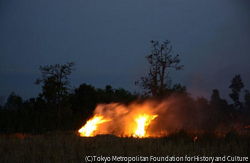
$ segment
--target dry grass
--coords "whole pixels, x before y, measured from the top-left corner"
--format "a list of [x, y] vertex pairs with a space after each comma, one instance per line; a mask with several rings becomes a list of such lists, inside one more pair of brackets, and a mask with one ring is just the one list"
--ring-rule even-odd
[[[186, 156], [184, 155], [193, 156], [229, 156], [250, 156], [250, 140], [249, 134], [245, 135], [237, 135], [234, 131], [230, 131], [225, 137], [218, 138], [216, 134], [208, 133], [192, 134], [181, 131], [167, 137], [155, 138], [147, 138], [143, 139], [126, 137], [124, 138], [120, 138], [113, 136], [104, 135], [91, 138], [82, 138], [73, 132], [71, 133], [64, 133], [58, 132], [50, 133], [40, 136], [33, 136], [29, 135], [23, 136], [4, 136], [0, 137], [0, 163], [8, 162], [13, 163], [24, 162], [22, 163], [35, 162], [37, 163], [42, 162], [47, 163], [58, 162], [62, 163], [64, 162], [71, 163], [85, 162], [85, 156], [90, 155], [101, 156], [151, 156], [149, 155], [158, 156]], [[195, 136], [197, 136], [197, 140], [193, 141]]]

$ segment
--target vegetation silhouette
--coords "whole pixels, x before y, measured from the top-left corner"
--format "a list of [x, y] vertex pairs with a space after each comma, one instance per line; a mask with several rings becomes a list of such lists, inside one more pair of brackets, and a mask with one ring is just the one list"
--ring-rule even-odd
[[75, 70], [74, 67], [74, 62], [67, 62], [66, 64], [62, 65], [58, 64], [47, 66], [40, 66], [40, 70], [42, 74], [42, 79], [38, 78], [35, 83], [38, 84], [43, 83], [42, 90], [43, 91], [41, 95], [44, 97], [50, 107], [53, 108], [57, 107], [58, 109], [58, 128], [60, 127], [61, 119], [61, 107], [67, 105], [67, 98], [69, 93], [68, 90], [69, 84], [70, 84], [68, 76], [71, 75], [72, 71]]
[[232, 89], [232, 93], [228, 95], [230, 96], [230, 97], [234, 102], [235, 108], [243, 108], [243, 106], [241, 102], [239, 100], [239, 94], [241, 91], [241, 90], [244, 86], [244, 84], [243, 83], [240, 75], [236, 75], [233, 79], [232, 78], [231, 85], [228, 87]]
[[[181, 120], [181, 124], [175, 124], [181, 129], [197, 129], [207, 131], [213, 131], [232, 128], [239, 129], [243, 129], [250, 124], [250, 95], [249, 90], [244, 90], [244, 102], [240, 102], [240, 93], [244, 85], [240, 75], [237, 75], [233, 78], [229, 87], [233, 90], [229, 95], [235, 103], [230, 105], [225, 99], [221, 99], [220, 94], [218, 89], [213, 89], [210, 101], [202, 97], [193, 98], [187, 91], [185, 87], [178, 83], [173, 84], [169, 76], [168, 68], [172, 68], [176, 70], [182, 70], [184, 65], [179, 65], [180, 61], [179, 54], [173, 55], [172, 48], [168, 39], [160, 45], [158, 41], [152, 41], [152, 51], [146, 58], [149, 63], [149, 72], [147, 77], [142, 77], [140, 82], [136, 81], [144, 90], [143, 94], [129, 92], [123, 88], [114, 88], [110, 85], [106, 85], [104, 89], [95, 87], [86, 83], [82, 83], [79, 87], [72, 89], [70, 86], [70, 81], [69, 77], [76, 67], [72, 61], [62, 65], [57, 64], [48, 66], [40, 66], [40, 70], [42, 74], [42, 79], [37, 79], [36, 84], [42, 84], [42, 93], [25, 101], [18, 95], [13, 92], [9, 96], [5, 105], [1, 101], [0, 110], [0, 133], [4, 134], [23, 133], [40, 134], [56, 130], [69, 131], [78, 129], [92, 116], [96, 106], [100, 103], [107, 104], [113, 102], [122, 103], [126, 105], [136, 100], [141, 101], [151, 98], [161, 101], [175, 99], [175, 101], [170, 103], [169, 116], [161, 118], [169, 118], [173, 115]], [[169, 130], [175, 130], [174, 126]], [[175, 112], [176, 108], [180, 112]]]
[[174, 55], [172, 54], [173, 52], [172, 47], [169, 40], [164, 41], [161, 45], [158, 41], [151, 40], [152, 45], [152, 49], [150, 54], [146, 56], [146, 58], [149, 64], [150, 64], [148, 76], [146, 77], [141, 77], [141, 82], [137, 81], [136, 80], [135, 84], [140, 86], [141, 87], [146, 91], [144, 92], [146, 96], [151, 95], [156, 98], [161, 98], [165, 96], [168, 92], [170, 85], [172, 84], [171, 79], [169, 75], [169, 70], [167, 73], [167, 68], [172, 68], [176, 70], [182, 70], [184, 66], [183, 65], [179, 65], [180, 61], [179, 54]]

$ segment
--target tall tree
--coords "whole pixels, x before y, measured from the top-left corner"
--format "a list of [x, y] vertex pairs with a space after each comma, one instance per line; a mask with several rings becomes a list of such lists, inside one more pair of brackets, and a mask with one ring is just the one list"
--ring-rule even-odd
[[232, 93], [228, 95], [230, 96], [230, 97], [234, 102], [235, 108], [242, 108], [243, 106], [241, 102], [239, 100], [239, 94], [241, 91], [241, 90], [244, 86], [244, 84], [243, 83], [240, 75], [236, 75], [233, 79], [232, 78], [231, 85], [228, 87], [232, 89]]
[[170, 45], [170, 41], [168, 40], [164, 41], [161, 45], [158, 41], [151, 41], [152, 45], [152, 49], [151, 54], [147, 55], [146, 58], [148, 62], [150, 65], [149, 72], [147, 77], [141, 77], [141, 82], [140, 84], [138, 80], [135, 84], [139, 84], [143, 89], [148, 90], [147, 94], [151, 94], [154, 97], [160, 97], [164, 96], [166, 89], [169, 85], [170, 82], [171, 84], [171, 80], [169, 76], [169, 72], [166, 71], [166, 68], [172, 68], [176, 70], [180, 70], [183, 69], [183, 65], [179, 65], [180, 61], [179, 54], [173, 55], [172, 46]]
[[220, 95], [218, 90], [216, 88], [215, 90], [214, 88], [213, 93], [211, 97], [211, 102], [209, 103], [213, 106], [219, 106], [221, 101]]
[[244, 96], [245, 102], [245, 109], [248, 111], [250, 111], [250, 94], [249, 90], [244, 90], [245, 94]]
[[13, 91], [9, 96], [6, 103], [5, 104], [5, 108], [9, 110], [14, 109], [21, 109], [23, 105], [23, 99], [18, 95], [16, 95]]
[[40, 66], [40, 70], [42, 74], [42, 79], [38, 78], [36, 82], [36, 84], [44, 83], [43, 84], [42, 88], [43, 92], [43, 95], [47, 101], [48, 102], [53, 106], [57, 106], [58, 108], [58, 128], [60, 125], [60, 112], [62, 103], [66, 98], [68, 94], [69, 84], [70, 84], [68, 76], [71, 74], [74, 69], [74, 62], [67, 62], [66, 64], [62, 65], [58, 64], [47, 66]]
[[97, 103], [96, 91], [94, 87], [91, 85], [89, 85], [84, 83], [80, 85], [79, 88], [75, 88], [73, 96], [70, 99], [70, 104], [71, 102], [72, 109], [74, 113], [81, 114], [81, 115], [87, 117], [85, 118], [89, 118], [89, 116], [92, 116], [92, 113], [95, 108], [95, 107]]
[[0, 97], [0, 107], [3, 107], [5, 99], [5, 98], [2, 94]]

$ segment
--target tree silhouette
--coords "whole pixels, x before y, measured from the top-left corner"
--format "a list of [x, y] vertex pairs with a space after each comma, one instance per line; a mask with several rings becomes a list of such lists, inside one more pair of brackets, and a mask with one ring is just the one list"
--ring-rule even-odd
[[245, 108], [249, 113], [250, 111], [250, 94], [249, 90], [244, 90], [245, 94], [244, 96], [245, 104]]
[[42, 79], [38, 78], [36, 82], [36, 84], [38, 84], [43, 83], [42, 90], [43, 90], [43, 94], [42, 94], [49, 103], [53, 106], [57, 106], [58, 108], [58, 128], [60, 125], [60, 113], [62, 102], [64, 101], [68, 94], [69, 80], [68, 76], [72, 73], [72, 70], [76, 70], [72, 67], [74, 67], [74, 62], [67, 62], [66, 64], [62, 65], [58, 64], [47, 66], [40, 66], [40, 70], [42, 74]]
[[16, 95], [13, 91], [9, 96], [6, 103], [5, 104], [5, 109], [11, 110], [12, 109], [21, 109], [23, 105], [23, 99], [18, 95]]
[[209, 117], [208, 120], [208, 124], [212, 126], [209, 126], [215, 129], [214, 127], [218, 126], [218, 124], [224, 124], [230, 120], [230, 113], [232, 116], [232, 111], [228, 106], [228, 104], [226, 100], [225, 99], [221, 99], [220, 96], [219, 90], [215, 89], [214, 89], [212, 94], [210, 104], [209, 111], [204, 111], [205, 115], [205, 116]]
[[236, 75], [233, 79], [232, 78], [231, 85], [228, 87], [232, 89], [232, 93], [228, 95], [230, 96], [230, 97], [234, 102], [235, 108], [237, 108], [238, 109], [243, 107], [242, 103], [239, 100], [239, 94], [241, 91], [241, 90], [244, 86], [244, 84], [243, 83], [240, 75]]
[[211, 103], [209, 104], [217, 106], [220, 104], [221, 100], [219, 93], [219, 92], [216, 88], [215, 90], [214, 88], [213, 93], [211, 97]]
[[5, 97], [2, 95], [0, 97], [0, 108], [2, 108], [4, 104]]
[[187, 94], [186, 87], [181, 85], [179, 82], [178, 84], [174, 84], [172, 90], [174, 92], [176, 92], [182, 94]]
[[74, 89], [74, 95], [70, 98], [70, 102], [72, 107], [73, 112], [76, 113], [81, 114], [87, 118], [89, 118], [89, 116], [92, 116], [92, 113], [95, 108], [96, 104], [97, 104], [97, 100], [95, 88], [91, 85], [88, 85], [84, 83], [79, 86], [79, 88]]
[[165, 91], [171, 82], [171, 80], [169, 76], [169, 72], [166, 72], [166, 68], [172, 68], [176, 70], [180, 70], [183, 69], [183, 65], [178, 65], [180, 62], [179, 54], [173, 55], [172, 46], [169, 45], [170, 41], [166, 40], [161, 44], [160, 45], [158, 41], [151, 41], [152, 45], [152, 49], [151, 54], [147, 55], [146, 58], [148, 62], [150, 65], [149, 72], [147, 77], [141, 77], [142, 82], [140, 84], [137, 80], [134, 84], [138, 84], [144, 89], [149, 91], [145, 94], [150, 94], [154, 97], [160, 97], [164, 96]]

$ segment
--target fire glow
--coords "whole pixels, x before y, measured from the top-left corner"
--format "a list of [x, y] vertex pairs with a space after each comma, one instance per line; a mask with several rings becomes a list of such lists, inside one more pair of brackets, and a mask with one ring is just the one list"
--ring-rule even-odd
[[[96, 131], [98, 127], [98, 125], [103, 123], [111, 121], [110, 119], [103, 119], [103, 116], [95, 115], [94, 117], [87, 121], [87, 123], [81, 128], [77, 131], [79, 132], [81, 137], [90, 137], [95, 136], [94, 131]], [[139, 115], [139, 117], [135, 120], [137, 123], [137, 128], [134, 134], [133, 133], [133, 137], [140, 137], [138, 138], [148, 137], [148, 135], [146, 135], [147, 130], [151, 121], [157, 117], [159, 115], [152, 115], [154, 116], [144, 114], [143, 115]]]
[[103, 123], [106, 122], [111, 121], [108, 119], [103, 119], [103, 116], [95, 115], [93, 118], [88, 121], [87, 122], [82, 128], [77, 131], [80, 133], [80, 136], [85, 137], [95, 136], [93, 135], [95, 134], [93, 134], [95, 130], [96, 132], [97, 128], [98, 125]]
[[139, 103], [135, 102], [128, 105], [124, 105], [119, 103], [103, 104], [99, 104], [96, 108], [94, 112], [95, 116], [90, 119], [83, 127], [78, 130], [80, 136], [85, 137], [91, 137], [97, 135], [110, 134], [122, 137], [123, 136], [132, 136], [137, 138], [150, 137], [156, 133], [151, 131], [156, 127], [152, 127], [153, 121], [157, 118], [160, 113], [159, 105], [152, 101], [146, 101], [148, 102]]
[[[154, 137], [159, 137], [166, 136], [179, 130], [183, 129], [191, 131], [195, 131], [203, 129], [203, 126], [207, 126], [207, 120], [203, 114], [202, 115], [199, 108], [192, 114], [190, 114], [188, 108], [190, 108], [189, 104], [185, 102], [185, 98], [175, 96], [171, 96], [166, 100], [161, 101], [153, 100], [135, 101], [129, 104], [114, 103], [106, 104], [98, 104], [93, 113], [94, 116], [86, 122], [86, 124], [78, 130], [80, 136], [85, 137], [92, 137], [98, 135], [114, 135], [120, 137], [133, 137], [137, 138]], [[222, 130], [220, 126], [217, 126], [216, 130], [220, 131], [220, 134], [224, 134], [231, 129], [231, 124], [227, 127], [224, 126]], [[193, 141], [197, 141], [198, 136], [194, 134]], [[250, 125], [246, 125], [248, 126], [243, 126], [244, 130], [249, 129]]]
[[143, 114], [145, 115], [141, 115], [136, 119], [137, 125], [137, 130], [136, 130], [134, 135], [132, 136], [141, 138], [143, 137], [147, 137], [145, 129], [147, 127], [149, 127], [150, 122], [159, 115], [152, 115], [154, 116], [147, 115]]

